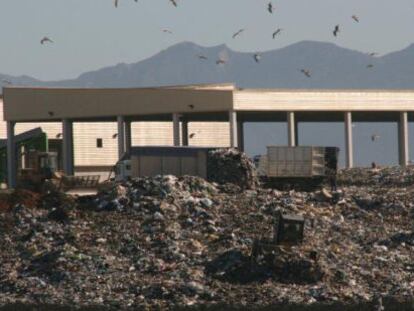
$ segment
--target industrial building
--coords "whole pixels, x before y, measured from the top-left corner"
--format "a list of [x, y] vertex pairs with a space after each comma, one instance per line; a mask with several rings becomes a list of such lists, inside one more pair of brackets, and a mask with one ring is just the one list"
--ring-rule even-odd
[[229, 146], [243, 148], [244, 141], [243, 124], [247, 122], [286, 122], [288, 130], [288, 141], [290, 146], [297, 146], [298, 138], [297, 126], [299, 122], [344, 122], [345, 155], [347, 168], [353, 166], [353, 147], [352, 122], [398, 122], [399, 156], [400, 164], [404, 166], [408, 164], [408, 121], [412, 121], [414, 109], [414, 90], [294, 90], [272, 89], [240, 89], [231, 84], [195, 85], [151, 88], [91, 89], [8, 87], [3, 89], [4, 119], [7, 125], [2, 125], [0, 133], [7, 136], [7, 150], [8, 184], [12, 186], [16, 184], [17, 161], [15, 141], [15, 134], [35, 126], [42, 126], [51, 138], [61, 140], [63, 170], [70, 175], [74, 174], [75, 169], [95, 169], [112, 165], [134, 145], [198, 145]]

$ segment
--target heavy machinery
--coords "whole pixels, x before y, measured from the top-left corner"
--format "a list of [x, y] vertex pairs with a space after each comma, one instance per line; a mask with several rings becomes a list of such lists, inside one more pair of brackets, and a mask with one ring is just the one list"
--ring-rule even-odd
[[28, 158], [28, 167], [19, 170], [18, 179], [18, 186], [36, 191], [52, 190], [58, 190], [65, 191], [76, 188], [77, 189], [82, 188], [80, 189], [96, 188], [99, 182], [100, 175], [74, 176], [67, 176], [62, 172], [58, 170], [58, 156], [56, 152], [46, 152], [34, 150], [30, 150], [25, 154]]
[[34, 190], [42, 190], [40, 189], [46, 181], [50, 181], [49, 186], [57, 186], [57, 183], [51, 182], [54, 180], [60, 180], [59, 175], [57, 175], [58, 164], [57, 159], [57, 153], [53, 152], [45, 152], [34, 150], [30, 150], [26, 152], [27, 160], [27, 167], [19, 169], [18, 176], [18, 186], [24, 188], [28, 188]]

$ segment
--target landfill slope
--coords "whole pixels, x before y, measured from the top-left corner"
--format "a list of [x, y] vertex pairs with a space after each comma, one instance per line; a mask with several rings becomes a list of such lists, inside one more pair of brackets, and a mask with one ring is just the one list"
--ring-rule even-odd
[[[354, 303], [370, 301], [379, 302], [390, 297], [403, 300], [412, 298], [414, 289], [414, 243], [413, 222], [414, 186], [411, 182], [412, 169], [387, 168], [382, 170], [357, 169], [340, 173], [338, 177], [343, 194], [334, 200], [325, 192], [280, 191], [258, 187], [249, 190], [234, 184], [217, 184], [195, 177], [160, 176], [152, 178], [141, 178], [113, 185], [95, 197], [73, 199], [61, 193], [51, 193], [41, 196], [22, 191], [17, 198], [5, 200], [10, 204], [0, 212], [0, 306], [15, 303], [70, 305], [74, 306], [101, 305], [122, 308], [134, 307], [172, 309], [177, 306], [202, 306], [218, 304], [249, 306], [261, 306], [280, 303], [293, 303], [309, 305], [321, 302], [335, 302]], [[279, 211], [303, 215], [306, 219], [304, 241], [282, 257], [285, 270], [264, 264], [252, 263], [249, 257], [255, 238], [271, 237], [275, 212]], [[312, 266], [318, 270], [316, 278]]]

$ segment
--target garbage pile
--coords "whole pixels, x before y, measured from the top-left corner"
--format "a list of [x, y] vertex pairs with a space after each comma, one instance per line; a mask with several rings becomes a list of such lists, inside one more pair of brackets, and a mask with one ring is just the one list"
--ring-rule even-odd
[[208, 176], [207, 179], [212, 182], [216, 182], [221, 184], [230, 183], [238, 185], [242, 189], [254, 189], [258, 184], [258, 179], [255, 166], [249, 157], [244, 153], [234, 149], [224, 148], [226, 149], [218, 149], [210, 151], [208, 155], [207, 166], [207, 172]]
[[397, 186], [406, 186], [414, 184], [414, 166], [410, 166], [405, 168], [399, 167], [386, 167], [370, 169], [366, 168], [356, 168], [340, 170], [338, 176], [338, 183], [344, 185], [355, 185], [353, 186], [364, 185], [368, 186], [375, 185], [379, 185], [386, 186], [384, 185]]
[[[43, 303], [81, 306], [94, 304], [123, 308], [131, 307], [169, 309], [180, 306], [223, 304], [231, 305], [262, 306], [278, 302], [308, 304], [319, 302], [362, 302], [383, 297], [414, 297], [413, 237], [414, 187], [409, 187], [375, 184], [368, 186], [343, 186], [335, 204], [327, 191], [306, 192], [284, 191], [256, 188], [237, 193], [229, 192], [218, 184], [195, 177], [158, 176], [153, 178], [139, 178], [115, 184], [95, 196], [81, 197], [75, 201], [59, 193], [51, 193], [42, 199], [35, 208], [18, 203], [8, 212], [0, 213], [0, 305], [15, 302], [39, 304]], [[288, 253], [274, 253], [273, 264], [252, 262], [251, 253], [255, 239], [272, 238], [274, 215], [279, 212], [300, 215], [305, 218], [304, 239], [300, 245], [292, 246]]]

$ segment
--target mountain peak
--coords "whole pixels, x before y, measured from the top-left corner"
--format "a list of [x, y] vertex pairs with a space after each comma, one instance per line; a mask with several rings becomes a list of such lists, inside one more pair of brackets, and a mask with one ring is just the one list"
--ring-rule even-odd
[[[225, 44], [221, 44], [207, 47], [188, 41], [184, 41], [171, 46], [156, 54], [142, 61], [129, 64], [120, 64], [81, 74], [77, 79], [54, 82], [45, 82], [25, 77], [9, 77], [14, 85], [82, 87], [137, 87], [190, 84], [233, 82], [239, 87], [270, 88], [355, 88], [414, 89], [414, 71], [407, 65], [414, 60], [414, 43], [401, 51], [392, 53], [380, 58], [373, 58], [364, 53], [341, 47], [334, 43], [304, 40], [282, 48], [263, 52], [260, 62], [256, 62], [252, 56], [255, 51], [249, 53], [234, 51]], [[310, 79], [300, 73], [300, 68], [307, 68], [313, 73]]]

